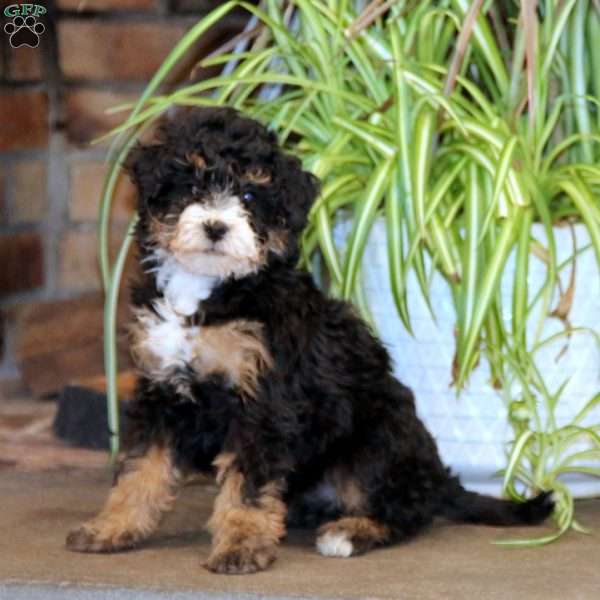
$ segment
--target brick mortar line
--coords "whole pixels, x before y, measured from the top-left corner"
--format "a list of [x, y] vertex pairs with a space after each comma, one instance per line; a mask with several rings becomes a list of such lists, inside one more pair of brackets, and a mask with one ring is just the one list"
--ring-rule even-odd
[[[47, 162], [47, 149], [30, 149], [16, 150], [0, 153], [0, 165], [6, 168], [16, 164], [32, 161], [38, 161]], [[81, 161], [104, 161], [106, 158], [106, 147], [98, 146], [92, 146], [76, 148], [71, 145], [67, 149], [66, 155], [69, 165]]]
[[36, 91], [46, 91], [46, 82], [39, 80], [22, 80], [0, 79], [0, 92], [3, 93], [9, 92], [14, 90], [19, 91], [25, 90]]
[[48, 210], [45, 222], [44, 249], [44, 284], [43, 299], [49, 299], [56, 295], [59, 289], [60, 239], [68, 223], [68, 212], [69, 190], [68, 172], [65, 158], [66, 138], [62, 130], [64, 122], [64, 108], [62, 92], [62, 74], [60, 64], [60, 53], [57, 29], [57, 9], [55, 0], [49, 0], [47, 4], [48, 16], [43, 48], [43, 75], [48, 83], [48, 121], [49, 133], [47, 171], [47, 188]]
[[45, 160], [47, 157], [47, 148], [31, 149], [27, 149], [21, 149], [8, 151], [0, 153], [0, 164], [5, 167], [9, 166], [13, 163], [18, 163], [30, 160]]
[[[58, 22], [102, 23], [135, 24], [167, 24], [171, 23], [176, 24], [195, 23], [208, 15], [210, 11], [196, 13], [182, 12], [176, 13], [170, 12], [166, 14], [148, 11], [147, 13], [123, 10], [123, 11], [86, 12], [60, 11], [57, 15]], [[239, 21], [247, 21], [249, 17], [244, 13], [230, 13], [224, 17], [219, 23], [231, 21], [235, 24]]]
[[[1, 65], [0, 73], [4, 74], [9, 72], [9, 62], [10, 54], [9, 43], [8, 45], [4, 39], [0, 45], [0, 67]], [[0, 80], [5, 78], [1, 75], [0, 75]]]
[[115, 79], [97, 79], [97, 80], [77, 78], [71, 78], [63, 77], [62, 86], [67, 92], [80, 90], [87, 91], [126, 92], [141, 92], [150, 79], [141, 79], [137, 80], [131, 79], [125, 79], [121, 80]]
[[60, 241], [63, 233], [67, 231], [68, 224], [69, 176], [65, 154], [65, 148], [67, 144], [64, 134], [55, 131], [51, 136], [49, 148], [49, 158], [47, 166], [48, 198], [48, 211], [45, 244], [46, 248], [45, 259], [45, 296], [49, 298], [56, 294], [59, 288], [60, 248]]
[[[7, 379], [18, 378], [20, 374], [18, 367], [16, 363], [15, 354], [16, 324], [15, 322], [9, 319], [4, 319], [3, 339], [4, 345], [0, 359], [0, 379]], [[0, 309], [2, 306], [2, 301], [0, 301]]]
[[[98, 228], [98, 220], [69, 220], [69, 233], [78, 233], [95, 234]], [[125, 220], [112, 220], [109, 230], [109, 235], [119, 235], [119, 241], [121, 241], [121, 237], [127, 230], [129, 221]]]
[[164, 18], [166, 18], [170, 15], [172, 11], [171, 4], [171, 0], [155, 0], [155, 11]]
[[70, 169], [75, 164], [81, 162], [97, 162], [99, 161], [106, 162], [107, 151], [106, 147], [90, 145], [86, 147], [76, 148], [71, 147], [67, 150], [67, 161]]
[[[43, 241], [45, 231], [44, 220], [38, 220], [38, 221], [10, 223], [0, 225], [0, 235], [16, 235], [24, 233], [39, 233]], [[11, 193], [15, 191], [11, 189]]]
[[[9, 311], [16, 306], [41, 300], [54, 301], [58, 301], [74, 299], [86, 294], [91, 294], [99, 291], [92, 289], [75, 289], [61, 288], [50, 298], [44, 298], [41, 294], [39, 290], [31, 291], [26, 291], [16, 292], [0, 299], [0, 310], [4, 309]], [[7, 326], [13, 325], [14, 321], [6, 321]], [[5, 352], [8, 348], [8, 344], [6, 344]], [[0, 361], [0, 370], [3, 363]]]
[[[0, 88], [7, 89], [23, 89], [21, 88], [29, 89], [39, 87], [40, 81], [39, 79], [19, 79], [19, 80], [7, 78], [0, 81]], [[42, 84], [43, 87], [43, 81]]]

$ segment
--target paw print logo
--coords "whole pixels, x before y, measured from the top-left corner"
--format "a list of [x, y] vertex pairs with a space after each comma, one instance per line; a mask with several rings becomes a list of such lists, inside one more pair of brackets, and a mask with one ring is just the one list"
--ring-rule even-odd
[[13, 48], [17, 48], [23, 46], [27, 46], [31, 48], [36, 48], [39, 44], [39, 37], [45, 32], [45, 26], [32, 15], [24, 17], [22, 16], [16, 16], [9, 22], [5, 24], [4, 31], [10, 36], [9, 41]]

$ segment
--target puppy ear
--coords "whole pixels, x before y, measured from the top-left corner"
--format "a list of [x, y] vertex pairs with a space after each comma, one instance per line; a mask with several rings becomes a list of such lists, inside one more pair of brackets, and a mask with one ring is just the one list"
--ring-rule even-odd
[[162, 185], [166, 178], [168, 167], [168, 159], [166, 149], [164, 144], [152, 144], [146, 145], [138, 144], [130, 152], [124, 164], [125, 169], [129, 174], [138, 191], [139, 208], [144, 207], [155, 198], [160, 195]]
[[297, 177], [295, 177], [291, 183], [291, 195], [290, 226], [293, 231], [299, 232], [306, 226], [308, 213], [314, 201], [317, 197], [320, 191], [320, 181], [316, 176], [309, 172], [300, 170]]

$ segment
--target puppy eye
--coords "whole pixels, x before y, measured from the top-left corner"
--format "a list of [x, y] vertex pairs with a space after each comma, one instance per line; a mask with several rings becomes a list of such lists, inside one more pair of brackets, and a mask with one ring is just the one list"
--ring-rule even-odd
[[243, 198], [242, 196], [244, 202], [253, 202], [256, 198], [255, 194], [251, 191], [246, 191], [245, 193], [244, 191]]

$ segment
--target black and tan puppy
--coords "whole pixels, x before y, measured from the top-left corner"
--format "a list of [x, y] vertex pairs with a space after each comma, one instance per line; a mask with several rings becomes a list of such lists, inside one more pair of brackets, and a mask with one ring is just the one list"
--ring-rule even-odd
[[349, 304], [325, 297], [307, 273], [296, 270], [299, 238], [318, 190], [317, 178], [302, 170], [299, 160], [280, 151], [273, 133], [230, 109], [197, 109], [163, 125], [156, 143], [136, 148], [128, 163], [139, 192], [139, 221], [137, 237], [145, 278], [134, 290], [133, 352], [142, 376], [130, 416], [130, 453], [101, 513], [67, 536], [68, 549], [87, 552], [108, 552], [130, 548], [149, 536], [173, 504], [178, 487], [190, 472], [215, 470], [220, 490], [208, 525], [214, 537], [206, 568], [221, 573], [248, 573], [266, 568], [275, 559], [277, 543], [286, 535], [286, 524], [318, 527], [316, 546], [322, 555], [348, 557], [413, 536], [439, 515], [458, 521], [503, 525], [539, 523], [552, 511], [552, 500], [544, 493], [521, 505], [466, 492], [441, 462], [433, 439], [416, 416], [412, 392], [392, 376], [389, 355]]

